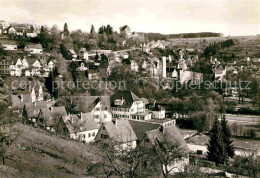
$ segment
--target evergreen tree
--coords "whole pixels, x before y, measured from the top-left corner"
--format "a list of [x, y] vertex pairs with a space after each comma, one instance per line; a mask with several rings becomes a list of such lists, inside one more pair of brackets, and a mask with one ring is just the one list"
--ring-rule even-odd
[[225, 117], [225, 115], [224, 115], [221, 120], [221, 128], [223, 136], [223, 143], [225, 144], [226, 152], [228, 156], [229, 157], [233, 158], [234, 154], [234, 147], [232, 143], [234, 141], [230, 139], [231, 135], [231, 132], [227, 121]]
[[90, 35], [91, 34], [92, 34], [96, 33], [94, 25], [91, 25]]
[[207, 156], [208, 160], [212, 161], [216, 163], [216, 165], [221, 164], [223, 164], [225, 160], [225, 146], [223, 142], [221, 127], [220, 123], [219, 122], [217, 116], [214, 121], [211, 129], [209, 133], [210, 134], [210, 138], [209, 143], [207, 146], [207, 151], [208, 149]]
[[65, 23], [64, 26], [64, 32], [65, 36], [69, 36], [69, 32], [67, 23]]

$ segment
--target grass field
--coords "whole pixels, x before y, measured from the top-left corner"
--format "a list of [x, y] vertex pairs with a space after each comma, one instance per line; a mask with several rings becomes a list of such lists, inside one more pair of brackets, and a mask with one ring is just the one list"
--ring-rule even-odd
[[71, 140], [64, 139], [40, 129], [25, 125], [19, 123], [14, 126], [12, 132], [20, 133], [15, 142], [15, 148], [10, 150], [12, 157], [6, 160], [6, 165], [11, 169], [18, 170], [21, 177], [80, 177], [84, 176], [87, 166], [91, 164], [101, 158], [98, 156], [100, 153], [95, 147], [81, 143]]

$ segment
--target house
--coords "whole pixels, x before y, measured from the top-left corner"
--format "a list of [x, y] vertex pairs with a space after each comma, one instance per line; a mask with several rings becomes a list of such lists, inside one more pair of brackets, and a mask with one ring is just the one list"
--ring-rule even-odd
[[14, 59], [13, 59], [11, 64], [10, 67], [10, 75], [13, 76], [21, 76], [22, 74], [22, 61], [19, 57], [18, 59], [16, 58]]
[[67, 114], [67, 113], [64, 106], [57, 106], [55, 107], [53, 106], [49, 108], [47, 104], [47, 107], [42, 107], [40, 110], [37, 120], [36, 124], [44, 128], [49, 131], [53, 132], [57, 132], [57, 126], [58, 124], [59, 128], [62, 128], [65, 133], [67, 132], [66, 128], [67, 128], [64, 122], [63, 121], [63, 116], [64, 118]]
[[146, 112], [145, 111], [145, 105], [143, 101], [133, 93], [132, 92], [127, 90], [122, 90], [124, 91], [118, 91], [113, 95], [111, 96], [110, 101], [110, 108], [113, 114], [113, 118], [119, 118], [132, 119], [132, 114], [137, 114]]
[[3, 56], [2, 58], [1, 56], [0, 63], [0, 75], [9, 75], [10, 73], [11, 58], [10, 56]]
[[84, 59], [84, 60], [88, 61], [88, 53], [86, 49], [87, 48], [81, 48], [79, 51], [79, 57], [80, 59]]
[[29, 38], [35, 38], [37, 36], [37, 32], [34, 30], [31, 29], [26, 31], [26, 36]]
[[0, 25], [1, 25], [3, 29], [5, 29], [11, 26], [10, 25], [8, 22], [7, 22], [3, 20], [0, 20]]
[[91, 80], [96, 80], [100, 79], [100, 74], [98, 70], [88, 70], [88, 78]]
[[31, 75], [33, 76], [36, 75], [34, 76], [39, 76], [41, 75], [42, 65], [39, 60], [35, 58], [30, 58], [32, 59], [28, 59], [28, 60], [30, 67], [31, 71]]
[[77, 71], [87, 71], [88, 69], [87, 64], [84, 62], [80, 62], [80, 64], [76, 70]]
[[116, 143], [115, 148], [115, 149], [122, 150], [126, 150], [135, 149], [137, 145], [136, 143], [137, 139], [136, 135], [133, 130], [128, 120], [122, 119], [116, 119], [113, 121], [111, 121], [103, 123], [99, 129], [99, 130], [95, 139], [96, 142], [110, 143], [112, 142]]
[[79, 109], [79, 110], [83, 111], [83, 117], [85, 113], [90, 113], [91, 115], [94, 119], [99, 125], [104, 122], [107, 122], [112, 120], [112, 113], [109, 108], [110, 104], [110, 97], [108, 96], [82, 96], [78, 98], [74, 98], [77, 102], [77, 106]]
[[224, 76], [225, 78], [226, 75], [226, 67], [224, 70], [222, 66], [217, 66], [219, 67], [215, 67], [213, 70], [215, 80], [222, 80]]
[[161, 143], [166, 143], [169, 145], [174, 145], [176, 144], [180, 146], [184, 151], [184, 157], [181, 159], [170, 164], [169, 167], [170, 169], [174, 167], [173, 172], [177, 172], [185, 170], [184, 169], [184, 168], [188, 163], [189, 162], [187, 152], [188, 154], [188, 147], [180, 132], [173, 122], [172, 124], [167, 124], [164, 122], [160, 122], [164, 124], [161, 124], [150, 121], [139, 121], [129, 120], [130, 124], [137, 137], [137, 142], [139, 147], [149, 147], [153, 145], [158, 141], [163, 142]]
[[120, 33], [124, 35], [126, 35], [126, 37], [130, 38], [132, 34], [131, 30], [128, 25], [124, 25], [126, 26], [120, 27]]
[[129, 54], [127, 52], [123, 51], [124, 52], [120, 52], [119, 55], [122, 59], [126, 59], [129, 58]]
[[13, 41], [7, 40], [1, 40], [0, 43], [0, 47], [4, 49], [2, 50], [11, 51], [16, 51], [17, 49], [17, 43]]
[[99, 127], [98, 125], [95, 121], [93, 117], [89, 114], [79, 117], [76, 115], [68, 115], [63, 117], [63, 119], [68, 129], [70, 134], [70, 138], [75, 140], [82, 141], [86, 143], [88, 143], [93, 142], [98, 132]]
[[73, 49], [68, 49], [68, 54], [70, 59], [75, 60], [76, 60], [77, 56], [77, 55]]
[[138, 72], [139, 67], [136, 61], [131, 60], [131, 66], [130, 67], [132, 71]]
[[26, 45], [24, 49], [25, 51], [30, 53], [33, 54], [42, 54], [43, 48], [42, 50], [42, 45], [40, 44], [28, 44], [30, 45]]
[[156, 119], [164, 119], [165, 117], [165, 108], [160, 105], [156, 105], [150, 110], [152, 110], [153, 118]]
[[40, 111], [44, 109], [48, 109], [47, 104], [46, 102], [36, 102], [32, 103], [25, 103], [23, 108], [23, 112], [22, 114], [27, 123], [32, 124], [34, 125], [38, 123], [39, 115], [40, 115]]
[[15, 95], [11, 95], [11, 108], [17, 111], [21, 114], [25, 104], [27, 103], [32, 104], [32, 97], [31, 93], [29, 94], [25, 94]]

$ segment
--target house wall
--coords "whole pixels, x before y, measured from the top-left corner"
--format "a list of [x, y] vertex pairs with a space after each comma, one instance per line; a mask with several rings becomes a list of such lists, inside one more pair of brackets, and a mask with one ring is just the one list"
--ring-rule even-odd
[[[130, 119], [131, 118], [131, 114], [141, 113], [145, 111], [145, 104], [141, 101], [136, 101], [138, 102], [133, 102], [132, 106], [129, 108], [116, 108], [118, 107], [111, 108], [112, 113], [114, 118], [115, 118], [115, 115], [121, 115], [121, 119], [122, 118]], [[127, 110], [124, 110], [125, 109]]]
[[3, 50], [17, 50], [17, 45], [13, 45], [5, 44], [3, 46]]
[[157, 119], [161, 119], [165, 118], [165, 110], [161, 110], [163, 111], [152, 111], [153, 115], [153, 118]]
[[100, 102], [92, 109], [91, 113], [95, 119], [95, 121], [99, 123], [104, 122], [112, 121], [112, 114], [109, 110], [104, 108], [104, 106], [102, 106]]
[[98, 132], [98, 129], [93, 129], [95, 130], [91, 130], [82, 132], [78, 132], [76, 135], [76, 139], [81, 141], [85, 141], [86, 143], [93, 142]]

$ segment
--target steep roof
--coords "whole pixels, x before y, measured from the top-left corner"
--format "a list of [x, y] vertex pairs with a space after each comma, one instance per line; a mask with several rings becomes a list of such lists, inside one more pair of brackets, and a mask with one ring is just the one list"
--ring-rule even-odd
[[19, 95], [11, 95], [12, 108], [21, 109], [23, 109], [25, 103], [33, 104], [32, 103], [32, 99], [30, 94], [23, 94]]
[[26, 109], [28, 117], [30, 118], [31, 117], [38, 117], [40, 110], [47, 109], [45, 108], [49, 109], [47, 107], [47, 103], [45, 102], [35, 102], [34, 104], [28, 103], [27, 103], [24, 105]]
[[183, 148], [186, 150], [188, 150], [188, 147], [183, 137], [180, 132], [176, 126], [171, 126], [169, 127], [163, 128], [163, 131], [159, 130], [159, 129], [147, 132], [147, 136], [153, 145], [154, 143], [155, 145], [155, 140], [158, 139], [160, 141], [166, 141], [170, 144], [178, 144]]
[[134, 131], [136, 135], [138, 140], [140, 140], [145, 136], [146, 132], [154, 130], [159, 129], [160, 125], [161, 124], [157, 124], [145, 122], [130, 120], [129, 121], [129, 122]]
[[110, 97], [108, 96], [79, 96], [77, 97], [73, 97], [73, 99], [78, 100], [77, 105], [78, 103], [78, 108], [84, 112], [90, 112], [96, 105], [99, 102], [99, 100], [104, 107], [109, 107], [110, 105]]
[[103, 125], [106, 129], [111, 139], [118, 142], [122, 142], [124, 143], [137, 140], [137, 139], [136, 135], [131, 126], [128, 120], [124, 119], [117, 119], [115, 122], [111, 121], [104, 123]]
[[111, 106], [115, 107], [114, 101], [118, 99], [122, 99], [123, 97], [124, 101], [124, 104], [121, 106], [115, 106], [118, 107], [123, 107], [127, 108], [132, 106], [133, 102], [140, 101], [142, 100], [132, 92], [128, 90], [124, 90], [122, 91], [117, 91], [113, 96], [112, 94], [110, 101], [111, 99]]

